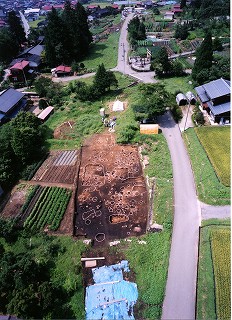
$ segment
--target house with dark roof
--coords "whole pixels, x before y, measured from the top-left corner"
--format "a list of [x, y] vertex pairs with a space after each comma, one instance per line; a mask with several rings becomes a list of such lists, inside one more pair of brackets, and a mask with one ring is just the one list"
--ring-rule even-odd
[[4, 123], [15, 117], [18, 113], [20, 111], [24, 110], [27, 104], [27, 100], [25, 98], [25, 94], [19, 92], [12, 88], [8, 88], [8, 89], [1, 92], [0, 93], [0, 124]]
[[203, 109], [206, 110], [210, 117], [213, 122], [220, 123], [230, 122], [230, 109], [231, 111], [230, 94], [231, 91], [230, 86], [230, 81], [221, 78], [216, 80], [215, 80], [200, 86], [196, 87], [195, 88], [199, 102], [200, 102]]

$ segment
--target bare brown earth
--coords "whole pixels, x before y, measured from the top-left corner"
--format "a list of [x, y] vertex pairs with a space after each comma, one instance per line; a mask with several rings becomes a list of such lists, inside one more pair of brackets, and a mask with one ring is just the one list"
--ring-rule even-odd
[[129, 146], [122, 146], [115, 144], [115, 139], [113, 133], [107, 133], [103, 134], [97, 134], [88, 139], [82, 148], [82, 153], [76, 202], [76, 214], [74, 232], [75, 236], [80, 237], [84, 236], [91, 239], [97, 244], [102, 244], [109, 240], [124, 238], [131, 236], [140, 235], [145, 233], [146, 229], [148, 206], [148, 195], [145, 182], [144, 180], [137, 147]]
[[12, 189], [11, 193], [7, 195], [8, 201], [5, 203], [3, 204], [6, 205], [2, 208], [2, 212], [0, 209], [0, 216], [3, 218], [13, 218], [17, 216], [19, 212], [25, 201], [26, 196], [29, 186], [30, 185], [22, 183], [20, 184], [19, 184]]
[[73, 129], [74, 121], [68, 121], [61, 124], [61, 125], [54, 130], [54, 134], [53, 135], [55, 139], [60, 139], [60, 140], [64, 139], [69, 140], [73, 139], [71, 135], [73, 131]]

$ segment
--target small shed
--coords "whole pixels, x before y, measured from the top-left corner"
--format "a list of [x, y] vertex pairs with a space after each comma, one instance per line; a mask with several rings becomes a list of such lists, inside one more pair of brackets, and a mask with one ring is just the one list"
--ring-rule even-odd
[[45, 108], [38, 116], [38, 118], [42, 120], [42, 121], [46, 121], [49, 117], [50, 115], [54, 113], [54, 107], [48, 106], [50, 107]]
[[196, 101], [196, 97], [195, 96], [192, 92], [188, 91], [186, 94], [187, 99], [188, 101], [191, 105], [195, 105]]
[[164, 19], [167, 20], [173, 20], [174, 16], [174, 12], [170, 11], [166, 11], [164, 15]]
[[123, 111], [124, 109], [123, 102], [122, 102], [118, 100], [116, 102], [115, 100], [113, 107], [113, 111]]
[[53, 76], [60, 77], [69, 76], [73, 74], [71, 67], [62, 65], [59, 66], [51, 70]]
[[176, 101], [179, 106], [183, 106], [188, 104], [188, 102], [187, 98], [183, 93], [179, 93], [178, 95], [177, 93], [176, 100]]

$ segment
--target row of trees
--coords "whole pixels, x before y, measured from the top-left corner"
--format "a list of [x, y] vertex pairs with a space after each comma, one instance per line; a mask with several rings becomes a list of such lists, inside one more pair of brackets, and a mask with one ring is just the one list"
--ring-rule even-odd
[[61, 64], [61, 63], [68, 64], [72, 63], [74, 61], [79, 61], [87, 54], [89, 50], [89, 46], [92, 41], [92, 36], [89, 30], [87, 19], [87, 14], [84, 8], [78, 1], [74, 8], [71, 4], [70, 1], [66, 1], [64, 8], [61, 15], [53, 8], [51, 12], [48, 16], [48, 23], [45, 29], [45, 43], [46, 59], [47, 63], [51, 66], [55, 66]]
[[0, 183], [3, 187], [7, 187], [13, 182], [20, 176], [20, 172], [25, 166], [34, 162], [41, 158], [42, 155], [44, 155], [43, 150], [43, 143], [42, 133], [40, 125], [40, 120], [35, 116], [31, 113], [27, 112], [20, 112], [12, 121], [8, 123], [3, 125], [0, 129], [0, 151], [1, 149], [0, 158]]

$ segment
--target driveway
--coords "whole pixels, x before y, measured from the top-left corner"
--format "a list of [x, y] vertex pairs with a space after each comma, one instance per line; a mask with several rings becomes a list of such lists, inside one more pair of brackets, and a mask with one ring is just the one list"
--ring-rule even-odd
[[178, 125], [174, 121], [170, 113], [168, 112], [159, 118], [159, 124], [166, 139], [169, 147], [173, 167], [174, 189], [174, 220], [171, 249], [170, 256], [168, 274], [165, 297], [163, 305], [163, 310], [162, 319], [181, 319], [186, 320], [195, 318], [196, 283], [197, 275], [198, 245], [198, 234], [200, 222], [200, 208], [195, 189], [194, 179], [188, 156]]
[[201, 216], [202, 220], [213, 219], [213, 218], [220, 219], [226, 219], [231, 217], [231, 207], [230, 205], [224, 206], [216, 206], [210, 205], [200, 202], [201, 210]]

